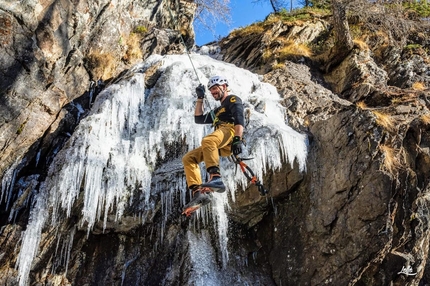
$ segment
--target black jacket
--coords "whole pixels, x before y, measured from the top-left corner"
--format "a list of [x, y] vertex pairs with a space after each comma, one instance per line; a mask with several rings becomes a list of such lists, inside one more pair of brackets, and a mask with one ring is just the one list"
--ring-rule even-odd
[[225, 123], [232, 123], [235, 125], [240, 125], [244, 126], [244, 110], [242, 102], [240, 98], [234, 95], [228, 95], [225, 99], [220, 106], [209, 112], [205, 114], [199, 116], [195, 116], [195, 123], [202, 124], [213, 124], [215, 125]]

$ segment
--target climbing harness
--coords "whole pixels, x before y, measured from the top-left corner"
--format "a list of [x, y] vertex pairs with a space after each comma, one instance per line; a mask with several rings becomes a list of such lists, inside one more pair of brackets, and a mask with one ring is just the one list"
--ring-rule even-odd
[[219, 120], [217, 116], [215, 114], [213, 109], [212, 109], [206, 114], [205, 119], [206, 122], [208, 116], [210, 115], [212, 120], [212, 126], [215, 127], [218, 125]]
[[257, 178], [251, 168], [247, 165], [246, 165], [244, 161], [254, 159], [252, 158], [241, 158], [237, 156], [233, 155], [231, 155], [228, 159], [238, 165], [243, 173], [251, 183], [257, 186], [261, 196], [265, 196], [268, 192]]

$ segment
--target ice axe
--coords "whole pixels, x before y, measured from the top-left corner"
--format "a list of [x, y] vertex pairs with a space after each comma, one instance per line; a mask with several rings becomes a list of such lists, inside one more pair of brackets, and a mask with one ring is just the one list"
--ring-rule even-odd
[[236, 155], [232, 155], [229, 157], [231, 161], [238, 165], [243, 173], [251, 183], [257, 186], [261, 196], [265, 196], [268, 192], [257, 178], [252, 170], [244, 161], [254, 159], [252, 158], [241, 158]]

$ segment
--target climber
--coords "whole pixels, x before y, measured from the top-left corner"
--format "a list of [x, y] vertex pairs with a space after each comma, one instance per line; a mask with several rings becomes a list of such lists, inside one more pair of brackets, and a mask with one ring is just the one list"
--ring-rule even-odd
[[[184, 165], [185, 174], [188, 188], [192, 191], [193, 197], [191, 201], [183, 208], [183, 213], [188, 216], [202, 206], [210, 203], [212, 194], [214, 191], [222, 193], [226, 188], [222, 180], [219, 165], [219, 156], [226, 157], [232, 154], [237, 155], [242, 154], [242, 137], [244, 122], [244, 110], [242, 102], [240, 98], [234, 95], [229, 95], [228, 82], [226, 78], [222, 76], [214, 76], [209, 79], [207, 86], [215, 100], [220, 101], [221, 105], [207, 113], [203, 115], [203, 102], [205, 95], [205, 88], [201, 83], [196, 89], [197, 98], [194, 115], [196, 124], [212, 124], [215, 130], [210, 134], [204, 137], [201, 142], [201, 146], [185, 154], [182, 160]], [[202, 184], [199, 163], [204, 161], [206, 169], [210, 176], [208, 182]]]

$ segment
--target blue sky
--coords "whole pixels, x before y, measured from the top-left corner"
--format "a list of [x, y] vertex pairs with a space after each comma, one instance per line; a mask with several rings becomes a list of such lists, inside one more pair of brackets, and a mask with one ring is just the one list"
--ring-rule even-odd
[[195, 33], [196, 45], [201, 46], [215, 40], [219, 37], [223, 37], [227, 36], [230, 32], [236, 28], [247, 26], [255, 22], [264, 20], [269, 14], [273, 11], [269, 3], [271, 1], [261, 1], [261, 3], [252, 3], [251, 4], [252, 0], [230, 0], [231, 16], [231, 25], [229, 26], [224, 23], [218, 23], [215, 29], [215, 36], [212, 32], [199, 27], [195, 27]]

